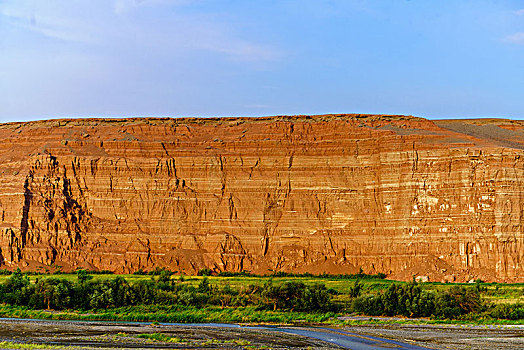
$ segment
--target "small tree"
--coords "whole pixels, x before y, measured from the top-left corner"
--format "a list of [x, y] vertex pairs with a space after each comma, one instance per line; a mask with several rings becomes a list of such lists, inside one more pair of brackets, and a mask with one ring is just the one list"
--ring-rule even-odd
[[349, 294], [352, 298], [356, 298], [360, 296], [363, 288], [363, 284], [357, 279], [349, 289]]
[[89, 280], [90, 280], [94, 277], [90, 276], [87, 271], [83, 269], [79, 269], [76, 273], [77, 273], [77, 277], [80, 284], [83, 284]]
[[204, 269], [200, 269], [197, 273], [198, 276], [211, 276], [212, 274], [212, 270], [208, 268], [202, 268]]

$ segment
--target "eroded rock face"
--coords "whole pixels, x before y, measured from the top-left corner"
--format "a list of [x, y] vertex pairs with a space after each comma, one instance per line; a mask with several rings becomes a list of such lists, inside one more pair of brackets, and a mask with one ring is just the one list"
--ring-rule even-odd
[[367, 273], [383, 272], [393, 278], [410, 279], [415, 275], [435, 280], [467, 281], [473, 278], [504, 281], [523, 281], [524, 149], [524, 122], [506, 120], [431, 121], [415, 117], [392, 116], [338, 115], [332, 116], [202, 119], [58, 120], [0, 125], [0, 261], [3, 267], [32, 269], [63, 265], [64, 271], [80, 267], [125, 272], [163, 267], [189, 274], [207, 266], [215, 270], [265, 272], [272, 270], [307, 272], [354, 273], [361, 267]]

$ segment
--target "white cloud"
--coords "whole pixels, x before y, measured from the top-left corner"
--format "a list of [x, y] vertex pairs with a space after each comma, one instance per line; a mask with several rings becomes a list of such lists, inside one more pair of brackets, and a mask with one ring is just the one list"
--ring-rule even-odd
[[502, 39], [504, 42], [514, 44], [524, 44], [524, 32], [516, 32], [516, 33], [509, 35]]
[[521, 10], [517, 10], [514, 12], [516, 15], [523, 16], [524, 14], [524, 9], [519, 9]]
[[164, 5], [177, 6], [189, 4], [196, 0], [114, 0], [114, 12], [119, 15], [122, 15], [139, 7], [146, 6], [155, 6]]
[[115, 0], [110, 2], [106, 0], [59, 0], [48, 3], [36, 0], [0, 0], [0, 15], [8, 19], [9, 24], [61, 41], [93, 44], [127, 52], [154, 52], [167, 55], [183, 55], [199, 51], [206, 51], [229, 58], [235, 61], [248, 62], [262, 62], [273, 61], [282, 56], [281, 52], [272, 46], [263, 44], [249, 38], [244, 38], [224, 15], [216, 14], [193, 13], [189, 14], [182, 11], [168, 11], [183, 5], [189, 5], [199, 0]]
[[12, 24], [23, 29], [39, 33], [47, 37], [65, 41], [69, 41], [90, 43], [94, 41], [94, 30], [97, 26], [91, 26], [88, 22], [81, 20], [80, 13], [67, 13], [68, 8], [59, 4], [59, 2], [47, 4], [43, 7], [41, 2], [26, 0], [20, 1], [6, 1], [0, 4], [0, 16], [6, 17]]

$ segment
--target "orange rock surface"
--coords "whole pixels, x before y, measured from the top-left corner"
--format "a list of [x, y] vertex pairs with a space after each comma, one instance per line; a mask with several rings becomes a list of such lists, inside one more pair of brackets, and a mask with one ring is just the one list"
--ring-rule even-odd
[[155, 118], [54, 120], [0, 125], [0, 262], [4, 268], [43, 269], [51, 267], [105, 269], [120, 273], [162, 267], [189, 274], [205, 267], [218, 271], [248, 271], [259, 273], [275, 270], [298, 272], [354, 273], [361, 268], [367, 273], [384, 272], [391, 278], [410, 279], [414, 275], [431, 280], [463, 281], [478, 278], [490, 281], [524, 281], [523, 259], [524, 171], [524, 122], [498, 119], [433, 121], [408, 116], [328, 115], [286, 117], [198, 119], [161, 119]]

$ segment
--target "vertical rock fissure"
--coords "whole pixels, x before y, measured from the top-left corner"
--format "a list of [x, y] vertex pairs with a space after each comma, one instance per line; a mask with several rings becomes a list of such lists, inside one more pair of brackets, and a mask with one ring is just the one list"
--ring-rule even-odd
[[22, 216], [20, 224], [21, 240], [21, 245], [20, 249], [24, 248], [26, 244], [27, 235], [28, 231], [28, 221], [30, 208], [33, 195], [30, 189], [30, 182], [32, 182], [33, 176], [32, 170], [25, 179], [24, 186], [24, 202], [22, 212]]

